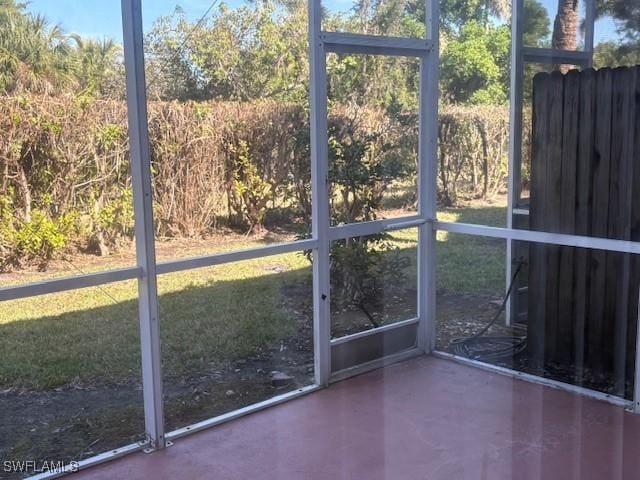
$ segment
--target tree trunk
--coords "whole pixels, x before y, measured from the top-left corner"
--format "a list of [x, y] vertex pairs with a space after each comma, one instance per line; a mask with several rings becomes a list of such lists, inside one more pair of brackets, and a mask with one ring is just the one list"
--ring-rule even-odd
[[554, 21], [554, 26], [552, 40], [552, 48], [562, 50], [577, 50], [577, 40], [579, 17], [578, 19], [579, 9], [579, 0], [559, 0], [558, 5], [558, 11]]
[[22, 198], [23, 216], [23, 222], [30, 222], [31, 218], [32, 197], [28, 179], [23, 167], [18, 163], [16, 163], [17, 173], [16, 182], [19, 190], [20, 190]]

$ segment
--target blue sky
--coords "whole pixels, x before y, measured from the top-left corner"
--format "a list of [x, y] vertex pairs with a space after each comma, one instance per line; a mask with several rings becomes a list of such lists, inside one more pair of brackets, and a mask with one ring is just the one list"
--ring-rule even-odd
[[[96, 1], [76, 0], [31, 0], [29, 7], [30, 11], [44, 13], [52, 22], [61, 24], [68, 31], [91, 37], [101, 37], [106, 36], [122, 40], [120, 0], [100, 0]], [[208, 8], [213, 0], [143, 0], [143, 15], [145, 29], [149, 29], [155, 19], [159, 16], [171, 13], [176, 5], [180, 5], [191, 19], [198, 19]], [[596, 42], [603, 40], [617, 37], [615, 25], [611, 19], [602, 19], [597, 22], [596, 29]], [[331, 0], [323, 4], [333, 10], [346, 11], [354, 4], [353, 0]], [[557, 5], [557, 0], [540, 0], [550, 13], [550, 18], [552, 21]], [[226, 0], [225, 3], [232, 6], [241, 4], [243, 0]]]

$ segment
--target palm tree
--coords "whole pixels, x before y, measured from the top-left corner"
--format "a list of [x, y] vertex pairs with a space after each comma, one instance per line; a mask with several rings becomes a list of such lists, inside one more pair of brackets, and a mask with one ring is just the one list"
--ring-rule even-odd
[[78, 87], [83, 91], [92, 95], [105, 93], [104, 89], [108, 86], [109, 82], [115, 73], [116, 57], [120, 50], [120, 45], [116, 43], [113, 39], [107, 38], [97, 40], [84, 38], [74, 33], [71, 37], [75, 43], [74, 60], [74, 68], [76, 77], [78, 81]]
[[13, 0], [0, 0], [0, 91], [10, 91], [20, 88], [24, 88], [48, 91], [69, 79], [68, 59], [69, 49], [68, 39], [60, 27], [56, 25], [51, 25], [44, 16], [29, 14], [26, 10], [25, 4], [17, 3]]
[[558, 0], [558, 10], [555, 18], [552, 39], [552, 48], [562, 50], [577, 50], [577, 39], [579, 23], [579, 0]]

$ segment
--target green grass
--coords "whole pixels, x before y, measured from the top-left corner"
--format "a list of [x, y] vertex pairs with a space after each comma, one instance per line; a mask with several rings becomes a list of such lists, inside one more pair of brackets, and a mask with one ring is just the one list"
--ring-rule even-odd
[[[296, 285], [296, 294], [311, 299], [311, 270], [307, 259], [298, 252], [225, 265], [164, 275], [158, 279], [160, 309], [163, 365], [165, 376], [188, 375], [210, 370], [222, 362], [245, 357], [292, 334], [294, 330], [292, 315], [282, 305], [283, 285]], [[102, 286], [6, 302], [0, 304], [0, 388], [17, 387], [44, 389], [71, 384], [85, 384], [93, 382], [127, 382], [140, 376], [136, 281], [127, 281]], [[438, 289], [474, 292], [498, 291], [504, 287], [504, 244], [499, 241], [439, 232], [438, 237]], [[439, 215], [442, 220], [495, 224], [504, 216], [504, 208], [481, 208], [449, 209]], [[416, 228], [392, 233], [392, 240], [402, 249], [416, 248]], [[415, 263], [408, 271], [415, 276]]]
[[[137, 311], [137, 288], [134, 280], [96, 287], [20, 300], [4, 302], [0, 322], [0, 385], [42, 389], [76, 382], [83, 383], [98, 380], [118, 382], [139, 375], [139, 343]], [[308, 261], [301, 254], [288, 254], [214, 267], [162, 275], [158, 281], [164, 369], [167, 376], [202, 371], [213, 359], [228, 360], [250, 355], [258, 347], [285, 337], [291, 333], [292, 323], [279, 304], [280, 290], [284, 283], [309, 284], [311, 273]], [[272, 266], [281, 272], [275, 273]]]
[[[437, 288], [443, 290], [472, 293], [490, 293], [500, 295], [504, 292], [505, 284], [505, 270], [506, 242], [499, 239], [486, 238], [446, 232], [438, 232], [437, 237], [438, 242], [437, 251]], [[441, 209], [438, 213], [438, 219], [442, 221], [467, 223], [501, 227], [505, 226], [507, 214], [506, 207], [499, 205], [495, 206], [474, 206], [470, 207]]]

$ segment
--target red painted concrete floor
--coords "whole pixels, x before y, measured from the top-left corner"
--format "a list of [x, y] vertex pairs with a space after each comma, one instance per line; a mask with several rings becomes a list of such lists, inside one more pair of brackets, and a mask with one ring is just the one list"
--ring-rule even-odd
[[135, 454], [74, 475], [78, 479], [341, 479], [369, 480], [384, 479], [480, 479], [484, 480], [511, 479], [577, 480], [640, 479], [640, 418], [609, 404], [431, 357], [422, 357], [379, 370], [334, 385], [329, 388], [179, 440], [165, 451], [151, 454]]

